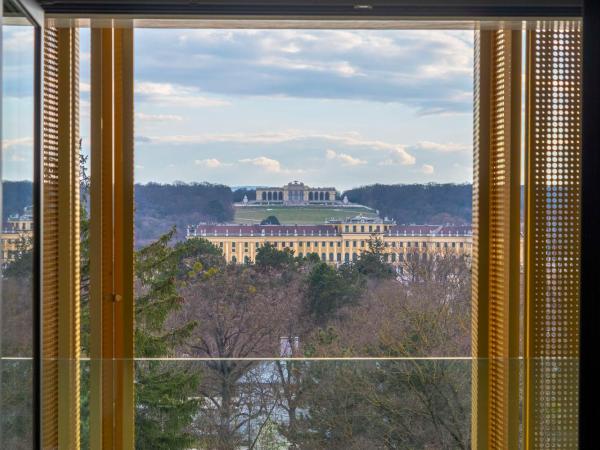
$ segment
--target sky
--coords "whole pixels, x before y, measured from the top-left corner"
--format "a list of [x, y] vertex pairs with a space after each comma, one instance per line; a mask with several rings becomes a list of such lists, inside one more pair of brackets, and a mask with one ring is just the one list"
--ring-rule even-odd
[[[214, 182], [232, 186], [281, 185], [296, 179], [312, 186], [334, 186], [341, 190], [370, 183], [471, 182], [472, 173], [472, 127], [473, 31], [275, 30], [219, 30], [135, 29], [135, 182]], [[31, 136], [29, 124], [10, 119], [3, 125], [3, 179], [30, 179], [23, 156], [30, 152]], [[4, 117], [26, 117], [32, 93], [21, 86], [28, 80], [4, 75]], [[89, 151], [89, 30], [81, 30], [81, 132], [85, 151]], [[5, 38], [5, 74], [31, 57], [23, 51], [29, 37], [22, 33]]]
[[34, 32], [32, 26], [5, 25], [2, 30], [3, 57], [2, 90], [2, 163], [2, 180], [33, 180], [33, 56]]
[[282, 185], [295, 179], [313, 186], [333, 186], [343, 189], [370, 183], [467, 182], [472, 178], [472, 125], [473, 33], [467, 31], [277, 30], [159, 30], [139, 29], [135, 35], [136, 182], [207, 181], [237, 186], [252, 185]]

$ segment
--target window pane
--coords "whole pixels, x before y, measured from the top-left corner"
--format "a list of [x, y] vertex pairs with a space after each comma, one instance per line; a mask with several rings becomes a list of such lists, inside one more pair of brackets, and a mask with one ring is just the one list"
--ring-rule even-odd
[[2, 226], [0, 238], [1, 251], [0, 260], [2, 273], [0, 299], [1, 384], [0, 389], [0, 448], [23, 449], [32, 447], [32, 320], [33, 266], [32, 249], [33, 227], [32, 205], [34, 148], [33, 143], [33, 121], [34, 29], [19, 10], [9, 2], [5, 2], [2, 32], [2, 161]]
[[[188, 448], [465, 448], [469, 446], [470, 390], [470, 271], [468, 255], [445, 243], [470, 242], [473, 42], [471, 32], [296, 30], [137, 30], [136, 35], [136, 228], [137, 437], [139, 447], [152, 446], [146, 437], [160, 435], [178, 445], [162, 431], [165, 421], [172, 421]], [[159, 391], [186, 413], [163, 415], [156, 395]], [[425, 404], [443, 402], [449, 402], [426, 413]], [[440, 254], [440, 259], [428, 258], [428, 252]], [[446, 432], [434, 431], [441, 422]]]

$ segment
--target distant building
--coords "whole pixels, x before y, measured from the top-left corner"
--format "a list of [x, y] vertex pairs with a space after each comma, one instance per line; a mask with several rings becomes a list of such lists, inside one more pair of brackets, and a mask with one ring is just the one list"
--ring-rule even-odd
[[2, 264], [13, 261], [19, 248], [20, 243], [29, 241], [33, 235], [33, 209], [31, 205], [23, 209], [23, 214], [15, 214], [8, 217], [7, 226], [0, 234], [0, 248]]
[[271, 204], [294, 205], [305, 205], [310, 204], [319, 205], [328, 205], [342, 203], [336, 199], [337, 193], [335, 187], [307, 187], [303, 182], [293, 181], [282, 187], [265, 187], [256, 189], [256, 201], [250, 203], [257, 204]]
[[321, 260], [335, 265], [358, 260], [361, 253], [369, 250], [369, 239], [380, 239], [384, 244], [384, 258], [394, 265], [414, 258], [427, 259], [433, 255], [445, 253], [470, 255], [472, 250], [472, 226], [438, 225], [398, 225], [393, 221], [379, 218], [365, 217], [361, 215], [341, 221], [333, 221], [320, 225], [199, 225], [187, 228], [187, 238], [204, 238], [220, 248], [228, 262], [241, 263], [250, 263], [255, 261], [257, 252], [260, 247], [269, 244], [280, 250], [289, 249], [297, 256], [305, 256], [311, 253], [317, 254]]

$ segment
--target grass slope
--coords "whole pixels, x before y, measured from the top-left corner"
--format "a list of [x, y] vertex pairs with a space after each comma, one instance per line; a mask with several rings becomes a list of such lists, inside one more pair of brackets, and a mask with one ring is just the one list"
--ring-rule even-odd
[[331, 218], [342, 219], [360, 214], [367, 216], [376, 216], [375, 211], [365, 208], [307, 207], [264, 206], [259, 206], [255, 207], [235, 207], [234, 223], [257, 224], [267, 217], [273, 215], [277, 217], [281, 224], [320, 224]]

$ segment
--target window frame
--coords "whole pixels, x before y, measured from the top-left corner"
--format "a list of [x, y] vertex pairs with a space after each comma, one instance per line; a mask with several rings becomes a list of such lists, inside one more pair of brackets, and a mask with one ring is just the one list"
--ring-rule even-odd
[[[595, 324], [600, 313], [600, 306], [592, 300], [598, 296], [599, 290], [595, 277], [594, 264], [600, 245], [600, 237], [594, 229], [600, 218], [600, 213], [595, 206], [600, 200], [600, 178], [596, 170], [600, 165], [600, 155], [593, 150], [600, 147], [600, 132], [596, 125], [600, 116], [598, 93], [600, 42], [598, 37], [600, 26], [600, 8], [594, 0], [531, 1], [516, 1], [500, 6], [492, 0], [470, 2], [423, 0], [417, 2], [403, 1], [393, 3], [377, 0], [365, 5], [356, 5], [352, 2], [332, 0], [326, 6], [306, 1], [277, 1], [269, 0], [244, 2], [225, 0], [216, 5], [210, 1], [175, 1], [168, 5], [155, 2], [108, 0], [96, 2], [57, 0], [40, 0], [49, 17], [58, 19], [87, 18], [92, 14], [138, 18], [143, 15], [152, 18], [165, 17], [166, 6], [172, 14], [183, 14], [198, 18], [208, 14], [228, 17], [261, 17], [265, 18], [299, 16], [312, 20], [335, 17], [375, 20], [383, 18], [448, 18], [465, 17], [476, 18], [519, 17], [584, 17], [584, 29], [583, 90], [596, 94], [584, 99], [582, 158], [586, 161], [582, 166], [582, 239], [580, 296], [581, 300], [581, 362], [580, 399], [581, 405], [580, 426], [580, 445], [591, 444], [596, 434], [591, 406], [597, 405], [600, 398], [600, 387], [595, 383], [592, 365], [595, 359], [595, 344], [598, 340], [600, 332]], [[15, 0], [31, 18], [35, 28], [35, 86], [34, 147], [36, 163], [34, 167], [34, 306], [33, 310], [34, 330], [35, 386], [40, 386], [39, 362], [40, 358], [41, 294], [41, 253], [40, 242], [43, 231], [41, 221], [41, 85], [42, 49], [44, 11], [32, 0]], [[34, 424], [38, 448], [40, 427], [39, 414], [35, 414]], [[38, 391], [34, 397], [34, 408], [39, 412], [40, 399]]]

